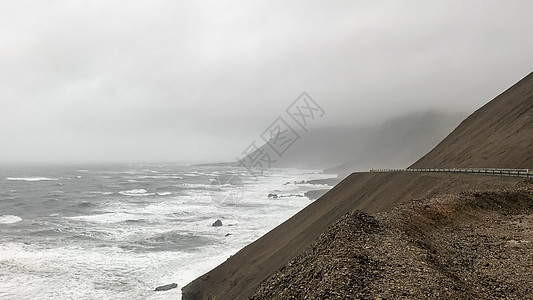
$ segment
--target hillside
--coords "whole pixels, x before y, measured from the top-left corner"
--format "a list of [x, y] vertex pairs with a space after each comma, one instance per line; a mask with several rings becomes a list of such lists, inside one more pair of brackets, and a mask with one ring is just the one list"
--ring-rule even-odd
[[533, 168], [533, 72], [513, 86], [479, 109], [462, 122], [459, 126], [431, 151], [413, 164], [410, 168], [462, 168], [466, 167], [489, 168]]
[[518, 179], [460, 174], [434, 173], [430, 174], [414, 173], [353, 173], [330, 191], [294, 216], [259, 239], [241, 250], [216, 268], [200, 277], [182, 289], [184, 300], [197, 299], [244, 299], [252, 294], [264, 280], [297, 256], [314, 242], [316, 238], [348, 212], [354, 210], [359, 210], [369, 213], [389, 211], [398, 204], [414, 199], [433, 197], [437, 195], [475, 189], [509, 188], [515, 185]]
[[441, 195], [428, 199], [415, 200], [398, 206], [389, 213], [368, 214], [358, 211], [349, 212], [323, 234], [301, 254], [267, 279], [250, 299], [395, 299], [527, 299], [531, 298], [531, 269], [533, 246], [530, 242], [533, 237], [533, 185], [531, 181], [525, 184], [521, 182], [509, 190], [497, 190]]

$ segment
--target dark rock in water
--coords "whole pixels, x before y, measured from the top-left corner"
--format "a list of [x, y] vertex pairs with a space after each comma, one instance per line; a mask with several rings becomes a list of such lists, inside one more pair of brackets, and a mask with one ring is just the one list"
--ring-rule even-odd
[[304, 197], [304, 195], [300, 194], [293, 194], [279, 195], [274, 193], [270, 193], [269, 195], [268, 193], [268, 198], [271, 199], [287, 198], [292, 197]]
[[321, 189], [319, 190], [311, 190], [307, 192], [306, 192], [303, 194], [311, 200], [315, 200], [321, 197], [329, 191], [329, 189]]
[[223, 225], [221, 221], [222, 220], [218, 220], [211, 225], [214, 227], [219, 227]]
[[156, 291], [167, 291], [172, 289], [177, 288], [178, 285], [176, 283], [173, 283], [169, 284], [157, 287], [155, 290]]

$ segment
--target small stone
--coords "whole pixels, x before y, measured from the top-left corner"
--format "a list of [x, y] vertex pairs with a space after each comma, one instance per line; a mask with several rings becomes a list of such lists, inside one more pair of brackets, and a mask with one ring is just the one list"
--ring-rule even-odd
[[211, 225], [214, 227], [219, 227], [223, 225], [221, 221], [222, 220], [218, 220], [216, 221]]

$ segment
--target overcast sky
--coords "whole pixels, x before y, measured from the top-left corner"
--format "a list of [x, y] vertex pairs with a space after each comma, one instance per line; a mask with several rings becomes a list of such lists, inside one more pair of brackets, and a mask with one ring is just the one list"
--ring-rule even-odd
[[226, 160], [235, 158], [273, 122], [305, 90], [327, 112], [313, 126], [359, 125], [373, 123], [413, 111], [440, 110], [472, 112], [533, 70], [533, 1], [355, 1], [250, 1], [178, 1], [174, 0], [128, 1], [22, 1], [0, 1], [0, 162], [95, 162], [99, 161], [190, 162]]

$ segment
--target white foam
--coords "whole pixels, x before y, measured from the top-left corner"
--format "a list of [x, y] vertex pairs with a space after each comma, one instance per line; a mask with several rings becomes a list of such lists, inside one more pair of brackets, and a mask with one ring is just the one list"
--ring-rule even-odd
[[19, 217], [14, 215], [0, 215], [0, 224], [9, 224], [16, 223], [22, 221], [22, 218]]
[[141, 176], [137, 176], [134, 178], [141, 179], [179, 179], [177, 180], [182, 179], [184, 178], [182, 176], [172, 175], [143, 175]]
[[132, 189], [134, 190], [122, 191], [118, 193], [125, 196], [152, 196], [156, 194], [154, 193], [148, 193], [148, 191], [144, 189]]
[[53, 181], [60, 180], [57, 178], [37, 177], [9, 177], [5, 179], [11, 181], [25, 181], [30, 182], [47, 181]]
[[179, 185], [180, 187], [190, 189], [217, 189], [218, 187], [218, 185], [210, 184], [198, 184], [188, 183], [184, 183]]
[[176, 258], [176, 253], [150, 253], [140, 254], [124, 251], [116, 247], [107, 247], [86, 249], [81, 247], [69, 246], [59, 247], [52, 249], [41, 249], [36, 246], [19, 243], [0, 244], [0, 263], [3, 273], [0, 288], [0, 298], [6, 299], [144, 299], [155, 297], [151, 299], [178, 299], [179, 288], [165, 293], [154, 293], [153, 289], [159, 285], [174, 281], [168, 275], [168, 263]]
[[202, 175], [194, 172], [192, 173], [186, 173], [182, 175], [192, 177], [198, 177]]
[[139, 215], [127, 213], [102, 213], [104, 214], [89, 215], [85, 216], [81, 216], [67, 217], [67, 219], [76, 220], [81, 220], [86, 222], [103, 224], [107, 224], [123, 222], [129, 220], [140, 220], [144, 218]]
[[92, 194], [98, 194], [107, 195], [111, 195], [114, 193], [112, 192], [93, 191], [88, 191], [90, 192], [85, 192], [83, 193]]

